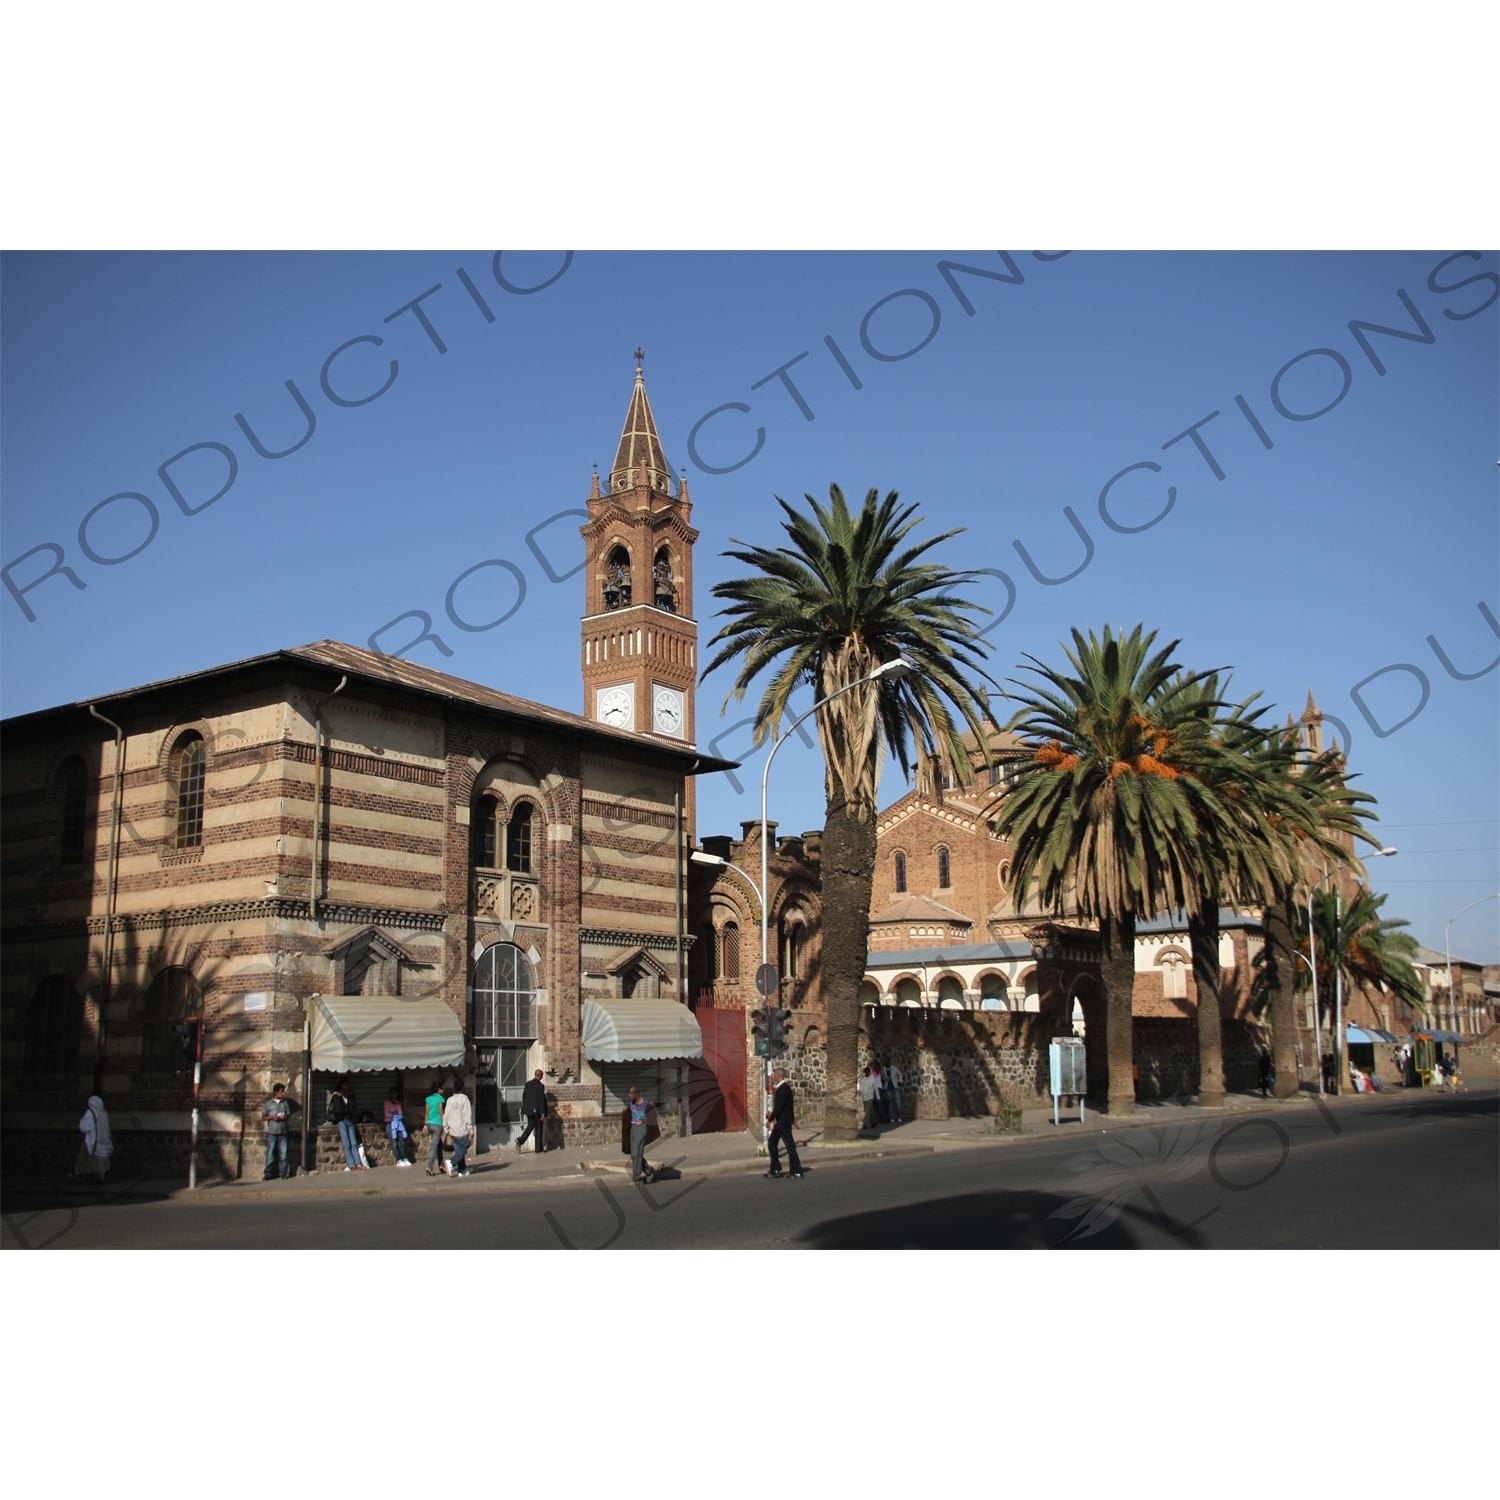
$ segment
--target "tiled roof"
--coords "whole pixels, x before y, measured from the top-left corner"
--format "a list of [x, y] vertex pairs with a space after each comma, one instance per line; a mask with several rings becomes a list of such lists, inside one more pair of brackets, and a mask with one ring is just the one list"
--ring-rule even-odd
[[871, 924], [878, 923], [917, 920], [939, 920], [971, 926], [973, 922], [969, 917], [928, 897], [917, 895], [909, 895], [870, 918]]
[[467, 708], [492, 711], [617, 744], [650, 749], [696, 762], [694, 771], [709, 772], [734, 767], [737, 763], [699, 755], [690, 746], [647, 735], [614, 729], [569, 712], [543, 705], [406, 660], [334, 640], [322, 640], [308, 645], [286, 649], [67, 705], [6, 721], [11, 724], [56, 713], [86, 709], [89, 702], [106, 705], [286, 661], [326, 668], [355, 678], [399, 688]]
[[1029, 959], [1033, 952], [1030, 942], [1012, 941], [905, 950], [871, 950], [867, 956], [866, 969], [882, 969], [944, 964], [951, 965], [982, 962], [995, 962], [1012, 959]]
[[638, 364], [631, 399], [615, 460], [610, 473], [610, 491], [633, 488], [638, 480], [638, 470], [644, 463], [652, 487], [664, 492], [670, 490], [670, 474], [645, 388], [642, 369]]

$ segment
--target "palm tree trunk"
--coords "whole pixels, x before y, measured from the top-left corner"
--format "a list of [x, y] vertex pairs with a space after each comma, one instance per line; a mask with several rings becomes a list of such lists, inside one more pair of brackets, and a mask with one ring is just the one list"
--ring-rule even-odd
[[1197, 999], [1200, 1078], [1198, 1101], [1200, 1107], [1220, 1108], [1225, 1104], [1225, 1091], [1222, 1054], [1222, 1026], [1220, 1002], [1219, 923], [1217, 904], [1211, 904], [1197, 913], [1189, 913], [1188, 922]]
[[827, 1070], [824, 1134], [827, 1139], [854, 1139], [862, 1122], [857, 1090], [860, 1009], [858, 997], [868, 961], [868, 924], [876, 851], [875, 819], [860, 819], [846, 812], [843, 801], [828, 806], [821, 854], [823, 943], [822, 976], [827, 1015]]
[[1265, 937], [1274, 985], [1270, 1005], [1274, 1055], [1276, 1098], [1296, 1096], [1300, 1089], [1296, 1056], [1296, 959], [1293, 937], [1294, 927], [1290, 905], [1293, 897], [1289, 896], [1266, 908], [1264, 913]]
[[1112, 1115], [1130, 1115], [1135, 1107], [1133, 1040], [1133, 994], [1135, 974], [1135, 917], [1101, 920], [1100, 925], [1102, 942], [1101, 973], [1106, 1003], [1106, 1036], [1109, 1076], [1107, 1112]]

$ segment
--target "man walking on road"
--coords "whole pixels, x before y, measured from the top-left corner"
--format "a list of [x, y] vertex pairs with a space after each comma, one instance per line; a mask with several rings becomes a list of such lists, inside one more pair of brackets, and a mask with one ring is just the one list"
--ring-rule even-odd
[[793, 1135], [794, 1119], [794, 1095], [792, 1086], [781, 1069], [776, 1069], [771, 1076], [767, 1089], [772, 1093], [772, 1106], [766, 1117], [769, 1132], [770, 1170], [764, 1175], [769, 1178], [779, 1178], [784, 1175], [780, 1163], [779, 1147], [784, 1142], [786, 1146], [790, 1176], [801, 1179], [803, 1175]]
[[443, 1128], [453, 1141], [453, 1158], [447, 1165], [448, 1174], [463, 1177], [470, 1175], [465, 1161], [473, 1133], [473, 1116], [470, 1102], [464, 1093], [460, 1082], [455, 1087], [444, 1108], [443, 1115]]
[[[286, 1096], [286, 1085], [278, 1082], [273, 1087], [271, 1096], [263, 1104], [261, 1113], [266, 1125], [266, 1149], [263, 1180], [276, 1178], [285, 1179], [289, 1176], [288, 1155], [288, 1124], [291, 1105]], [[274, 1168], [279, 1158], [279, 1174]]]
[[524, 1086], [521, 1105], [528, 1124], [516, 1143], [518, 1151], [524, 1145], [526, 1140], [534, 1134], [535, 1138], [534, 1150], [538, 1153], [545, 1151], [545, 1129], [547, 1110], [547, 1103], [542, 1070], [537, 1068], [533, 1078]]

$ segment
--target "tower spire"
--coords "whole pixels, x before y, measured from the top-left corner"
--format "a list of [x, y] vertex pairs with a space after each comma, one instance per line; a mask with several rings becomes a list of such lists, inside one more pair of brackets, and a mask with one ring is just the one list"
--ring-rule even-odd
[[670, 469], [664, 454], [645, 387], [643, 373], [644, 351], [638, 346], [635, 355], [636, 360], [635, 381], [616, 457], [610, 472], [609, 487], [611, 493], [633, 489], [638, 485], [640, 470], [644, 467], [649, 488], [670, 494]]

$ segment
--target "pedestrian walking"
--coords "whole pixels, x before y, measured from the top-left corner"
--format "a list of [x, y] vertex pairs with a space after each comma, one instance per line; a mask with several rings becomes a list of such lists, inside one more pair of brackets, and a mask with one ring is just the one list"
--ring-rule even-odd
[[404, 1120], [404, 1107], [402, 1102], [400, 1084], [392, 1085], [389, 1097], [384, 1104], [385, 1129], [391, 1144], [392, 1154], [398, 1167], [408, 1167], [412, 1166], [410, 1139]]
[[346, 1161], [345, 1171], [367, 1170], [367, 1164], [363, 1154], [355, 1121], [351, 1082], [345, 1078], [339, 1080], [329, 1097], [326, 1116], [328, 1122], [335, 1125]]
[[644, 1154], [646, 1147], [659, 1138], [660, 1132], [654, 1104], [642, 1096], [638, 1088], [631, 1086], [628, 1092], [628, 1101], [622, 1112], [622, 1153], [631, 1156], [632, 1183], [648, 1183], [654, 1178], [654, 1171], [646, 1161]]
[[867, 1066], [859, 1080], [859, 1096], [863, 1104], [863, 1129], [868, 1130], [874, 1129], [877, 1123], [876, 1102], [878, 1091], [878, 1083], [872, 1075], [872, 1069]]
[[445, 1099], [440, 1080], [435, 1080], [424, 1102], [426, 1111], [424, 1130], [429, 1137], [428, 1156], [426, 1167], [427, 1175], [439, 1175], [446, 1164], [443, 1152], [443, 1115]]
[[783, 1142], [786, 1147], [790, 1177], [801, 1179], [803, 1175], [793, 1135], [794, 1123], [794, 1091], [783, 1070], [779, 1069], [773, 1071], [767, 1087], [772, 1096], [771, 1108], [766, 1117], [769, 1135], [770, 1170], [764, 1175], [769, 1178], [779, 1178], [785, 1175], [781, 1169], [779, 1149]]
[[464, 1177], [470, 1175], [466, 1159], [474, 1128], [472, 1108], [460, 1082], [456, 1085], [443, 1110], [442, 1125], [453, 1144], [453, 1156], [447, 1167], [449, 1174]]
[[263, 1180], [286, 1179], [289, 1174], [288, 1160], [290, 1100], [286, 1097], [286, 1084], [278, 1082], [273, 1085], [271, 1096], [263, 1102], [261, 1114], [266, 1130], [266, 1147]]
[[1259, 1084], [1263, 1098], [1268, 1098], [1273, 1076], [1273, 1062], [1270, 1052], [1263, 1046], [1259, 1049], [1258, 1060]]
[[521, 1149], [528, 1138], [534, 1136], [534, 1149], [538, 1154], [545, 1151], [545, 1130], [547, 1111], [547, 1102], [542, 1069], [537, 1069], [532, 1079], [528, 1081], [523, 1090], [521, 1107], [527, 1121], [526, 1127], [517, 1141], [517, 1150]]
[[80, 1183], [86, 1174], [97, 1177], [97, 1185], [103, 1186], [110, 1168], [113, 1150], [112, 1132], [109, 1117], [100, 1096], [92, 1095], [88, 1098], [86, 1110], [79, 1123], [82, 1139], [79, 1153], [70, 1180], [75, 1183]]
[[883, 1082], [889, 1103], [890, 1117], [892, 1124], [903, 1124], [900, 1093], [900, 1087], [903, 1080], [903, 1072], [895, 1062], [889, 1062], [883, 1072]]

